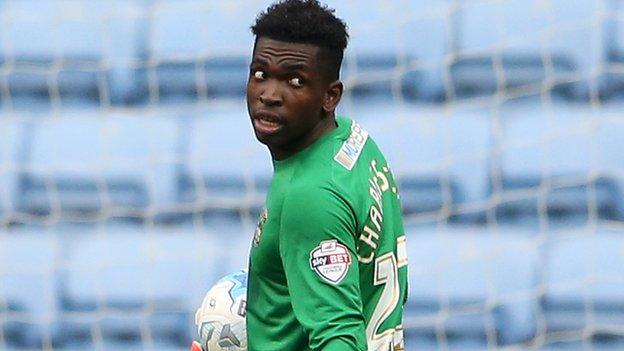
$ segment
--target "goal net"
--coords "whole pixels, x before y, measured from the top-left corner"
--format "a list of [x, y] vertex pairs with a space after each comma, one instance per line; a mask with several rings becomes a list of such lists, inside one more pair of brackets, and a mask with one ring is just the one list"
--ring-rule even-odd
[[[338, 113], [356, 119], [381, 147], [399, 183], [408, 243], [410, 294], [404, 317], [406, 350], [616, 350], [624, 348], [624, 126], [624, 5], [621, 0], [327, 0], [349, 27], [350, 41], [341, 70], [345, 91]], [[192, 316], [207, 289], [222, 276], [246, 266], [248, 250], [272, 172], [269, 154], [255, 139], [247, 116], [244, 94], [253, 39], [248, 27], [270, 1], [130, 0], [6, 0], [0, 2], [0, 350], [186, 350], [196, 335]]]

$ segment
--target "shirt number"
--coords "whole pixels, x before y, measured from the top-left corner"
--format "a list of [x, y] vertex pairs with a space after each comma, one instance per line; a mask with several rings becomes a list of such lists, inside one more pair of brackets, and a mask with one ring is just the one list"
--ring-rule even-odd
[[377, 332], [381, 325], [392, 313], [395, 309], [400, 299], [400, 290], [398, 276], [397, 260], [394, 253], [390, 252], [375, 259], [374, 286], [384, 285], [381, 295], [368, 324], [366, 330], [367, 341], [369, 350], [381, 350], [384, 345], [386, 350], [391, 344], [392, 346], [394, 330], [393, 328], [380, 333]]

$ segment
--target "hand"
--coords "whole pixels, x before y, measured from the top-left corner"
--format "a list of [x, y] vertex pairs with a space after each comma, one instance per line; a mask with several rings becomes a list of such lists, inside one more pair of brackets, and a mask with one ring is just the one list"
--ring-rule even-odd
[[197, 341], [193, 341], [191, 347], [190, 351], [203, 351], [203, 350], [201, 346]]

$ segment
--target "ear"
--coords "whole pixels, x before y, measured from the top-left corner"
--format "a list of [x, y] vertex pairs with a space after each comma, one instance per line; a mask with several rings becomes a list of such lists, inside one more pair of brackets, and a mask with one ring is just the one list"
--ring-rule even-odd
[[343, 91], [343, 85], [341, 81], [337, 80], [331, 83], [330, 83], [325, 93], [322, 106], [325, 113], [333, 113], [341, 99]]

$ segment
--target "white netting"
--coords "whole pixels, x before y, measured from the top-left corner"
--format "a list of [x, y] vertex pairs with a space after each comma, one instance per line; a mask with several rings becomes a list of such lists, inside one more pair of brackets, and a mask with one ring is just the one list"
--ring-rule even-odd
[[[342, 70], [346, 91], [339, 112], [359, 121], [383, 149], [400, 184], [410, 257], [410, 295], [404, 322], [408, 350], [533, 350], [577, 349], [618, 350], [624, 348], [624, 152], [624, 5], [621, 0], [394, 0], [328, 0], [350, 27], [351, 39]], [[127, 350], [186, 350], [195, 334], [191, 318], [204, 293], [219, 277], [244, 266], [257, 215], [271, 175], [269, 154], [253, 137], [244, 102], [244, 90], [253, 40], [248, 27], [269, 1], [43, 0], [0, 0], [0, 350], [63, 349]]]

